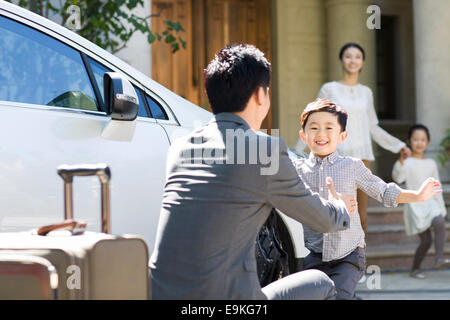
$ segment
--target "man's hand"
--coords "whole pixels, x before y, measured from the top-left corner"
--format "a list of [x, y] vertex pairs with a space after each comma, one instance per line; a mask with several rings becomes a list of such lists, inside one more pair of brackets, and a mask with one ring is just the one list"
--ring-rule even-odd
[[352, 195], [342, 194], [339, 193], [335, 190], [332, 179], [331, 177], [327, 177], [326, 180], [327, 186], [329, 190], [329, 200], [343, 200], [346, 206], [347, 210], [350, 215], [352, 215], [356, 212], [357, 206], [357, 204], [356, 197]]

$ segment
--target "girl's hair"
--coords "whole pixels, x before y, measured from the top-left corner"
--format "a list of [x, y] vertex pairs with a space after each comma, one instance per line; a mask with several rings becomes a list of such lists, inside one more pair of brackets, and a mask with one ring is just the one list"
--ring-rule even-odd
[[413, 133], [417, 130], [421, 130], [425, 131], [425, 132], [427, 136], [428, 141], [430, 141], [430, 136], [429, 129], [425, 126], [421, 124], [415, 124], [409, 128], [408, 135], [408, 140], [409, 142], [411, 138]]
[[339, 53], [339, 58], [342, 62], [343, 55], [345, 51], [349, 48], [356, 48], [361, 51], [363, 58], [364, 61], [365, 59], [365, 52], [364, 50], [359, 44], [355, 43], [346, 43], [341, 49]]

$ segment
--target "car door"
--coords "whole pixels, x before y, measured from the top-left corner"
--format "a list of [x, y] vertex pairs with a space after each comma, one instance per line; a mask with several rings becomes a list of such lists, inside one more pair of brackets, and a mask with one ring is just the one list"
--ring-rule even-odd
[[[111, 225], [113, 233], [130, 233], [141, 234], [152, 248], [158, 219], [165, 177], [165, 162], [169, 142], [165, 132], [148, 111], [148, 107], [140, 96], [140, 109], [132, 138], [127, 141], [102, 137], [103, 129], [110, 124], [110, 119], [103, 110], [102, 84], [104, 71], [114, 69], [105, 67], [95, 60], [100, 57], [75, 50], [69, 40], [63, 42], [49, 35], [50, 31], [41, 29], [30, 22], [26, 25], [9, 17], [0, 16], [0, 232], [25, 230], [60, 221], [63, 217], [63, 186], [61, 178], [56, 174], [56, 167], [61, 164], [96, 163], [103, 162], [108, 164], [112, 170], [111, 191]], [[74, 182], [74, 217], [88, 222], [88, 229], [100, 231], [100, 188], [95, 178], [81, 178]], [[139, 92], [139, 84], [133, 83]]]

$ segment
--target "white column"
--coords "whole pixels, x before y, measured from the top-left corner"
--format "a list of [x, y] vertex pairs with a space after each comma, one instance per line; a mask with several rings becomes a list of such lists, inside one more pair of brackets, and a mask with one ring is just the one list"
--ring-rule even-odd
[[[418, 0], [414, 0], [413, 4], [414, 26], [416, 102], [417, 114], [417, 122], [425, 125], [429, 128], [431, 136], [431, 144], [428, 151], [430, 157], [436, 157], [439, 144], [443, 137], [446, 129], [450, 127], [450, 6], [450, 0], [434, 0], [430, 1]], [[450, 167], [448, 164], [446, 168], [441, 168], [441, 179], [450, 181]]]
[[335, 80], [339, 80], [344, 76], [338, 55], [341, 48], [345, 43], [354, 42], [362, 46], [366, 54], [366, 58], [363, 69], [360, 76], [360, 82], [370, 87], [376, 98], [376, 40], [375, 35], [376, 29], [371, 30], [367, 26], [367, 20], [372, 15], [367, 13], [367, 8], [375, 2], [368, 0], [325, 0], [327, 18], [328, 38], [328, 61], [329, 71], [328, 76], [330, 81]]
[[315, 0], [271, 0], [273, 32], [273, 78], [272, 87], [274, 91], [272, 111], [273, 119], [273, 128], [279, 128], [281, 137], [285, 140], [289, 147], [294, 147], [299, 137], [298, 133], [300, 128], [299, 119], [301, 113], [307, 104], [315, 99], [321, 86], [326, 80], [326, 60], [327, 56], [326, 41], [326, 19], [323, 1]]

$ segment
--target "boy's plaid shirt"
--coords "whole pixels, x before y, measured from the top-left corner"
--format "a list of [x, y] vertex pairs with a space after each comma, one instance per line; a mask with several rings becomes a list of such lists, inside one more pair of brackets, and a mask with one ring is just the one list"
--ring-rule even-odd
[[[356, 196], [358, 188], [373, 198], [381, 202], [387, 207], [397, 207], [396, 200], [401, 190], [399, 186], [394, 183], [387, 183], [376, 176], [366, 167], [361, 160], [351, 157], [340, 156], [336, 150], [335, 152], [322, 159], [311, 154], [306, 158], [293, 160], [294, 165], [299, 175], [306, 185], [310, 187], [313, 192], [319, 193], [321, 197], [328, 199], [328, 189], [326, 183], [326, 177], [332, 177], [336, 191], [342, 194], [348, 194]], [[322, 257], [323, 261], [337, 260], [346, 256], [361, 245], [365, 245], [364, 234], [360, 221], [359, 213], [355, 212], [350, 218], [350, 227], [346, 230], [328, 233], [320, 233], [315, 231], [304, 225], [305, 246], [309, 249], [317, 253], [322, 253]]]

